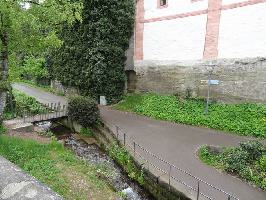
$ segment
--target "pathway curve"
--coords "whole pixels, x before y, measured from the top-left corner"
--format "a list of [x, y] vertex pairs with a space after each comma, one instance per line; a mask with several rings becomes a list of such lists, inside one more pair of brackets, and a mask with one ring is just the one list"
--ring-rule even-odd
[[[109, 123], [117, 125], [129, 136], [133, 138], [137, 142], [143, 146], [176, 166], [186, 170], [205, 181], [218, 187], [236, 196], [241, 200], [266, 200], [266, 193], [261, 190], [257, 189], [238, 179], [220, 172], [211, 167], [204, 165], [196, 156], [196, 152], [199, 147], [204, 144], [222, 146], [233, 146], [244, 140], [248, 140], [249, 138], [224, 133], [209, 129], [183, 125], [162, 121], [155, 120], [130, 113], [122, 112], [110, 109], [106, 107], [101, 107], [101, 115], [103, 119]], [[41, 102], [47, 100], [47, 95], [54, 102], [60, 101], [64, 97], [59, 97], [39, 90], [25, 85], [15, 84], [15, 88], [32, 96], [39, 100]], [[222, 196], [214, 198], [218, 200], [227, 200], [227, 197]], [[206, 189], [205, 193], [213, 193], [207, 189]]]

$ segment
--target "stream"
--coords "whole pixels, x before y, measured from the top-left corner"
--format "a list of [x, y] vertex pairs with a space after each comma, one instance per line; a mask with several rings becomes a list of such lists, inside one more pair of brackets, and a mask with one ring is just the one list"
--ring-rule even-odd
[[98, 167], [99, 174], [102, 174], [104, 179], [108, 181], [108, 182], [116, 191], [124, 194], [125, 199], [130, 200], [153, 200], [154, 198], [137, 183], [130, 180], [122, 169], [97, 145], [97, 141], [93, 138], [89, 138], [78, 135], [73, 133], [70, 129], [60, 125], [51, 124], [50, 122], [46, 122], [41, 124], [37, 124], [37, 126], [47, 129], [49, 126], [49, 130], [54, 133], [54, 134], [60, 142], [64, 143], [65, 146], [70, 149], [75, 153], [78, 158], [86, 160], [89, 163], [94, 165]]

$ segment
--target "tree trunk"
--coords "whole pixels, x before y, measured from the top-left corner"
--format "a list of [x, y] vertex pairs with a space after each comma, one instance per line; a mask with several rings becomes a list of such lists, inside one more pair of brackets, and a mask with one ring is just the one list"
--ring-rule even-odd
[[[7, 84], [6, 83], [8, 78], [8, 36], [7, 32], [2, 32], [0, 35], [1, 42], [2, 44], [1, 61], [1, 79], [0, 81], [4, 84], [1, 84], [2, 86]], [[4, 88], [0, 88], [0, 123], [1, 123], [3, 119], [3, 115], [6, 103], [7, 92], [5, 86]]]

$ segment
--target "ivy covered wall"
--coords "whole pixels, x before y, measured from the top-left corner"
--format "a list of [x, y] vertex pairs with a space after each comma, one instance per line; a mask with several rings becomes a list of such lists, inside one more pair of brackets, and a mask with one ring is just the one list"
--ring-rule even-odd
[[71, 27], [64, 27], [61, 36], [64, 42], [60, 49], [53, 53], [52, 58], [52, 73], [55, 79], [61, 81], [64, 85], [77, 87], [82, 95], [89, 95], [97, 98], [101, 95], [105, 95], [109, 102], [115, 101], [121, 97], [123, 93], [125, 82], [124, 64], [126, 59], [125, 54], [129, 44], [129, 40], [133, 33], [135, 4], [133, 0], [84, 0], [84, 7], [82, 17], [82, 23], [77, 22]]

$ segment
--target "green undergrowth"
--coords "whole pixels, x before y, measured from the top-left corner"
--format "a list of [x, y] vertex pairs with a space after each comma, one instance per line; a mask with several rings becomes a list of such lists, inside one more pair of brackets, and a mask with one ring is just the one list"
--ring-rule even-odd
[[266, 146], [261, 143], [257, 141], [250, 141], [248, 142], [242, 142], [238, 147], [228, 148], [223, 148], [220, 150], [212, 150], [214, 149], [207, 146], [201, 147], [198, 154], [200, 159], [206, 164], [212, 166], [216, 168], [224, 171], [230, 174], [235, 175], [245, 180], [250, 183], [255, 185], [266, 191]]
[[30, 115], [35, 115], [40, 114], [45, 112], [47, 108], [36, 100], [36, 99], [25, 94], [17, 90], [12, 90], [12, 93], [14, 97], [12, 109], [10, 107], [7, 107], [4, 113], [4, 119], [6, 119], [6, 120], [14, 118], [15, 116], [19, 116], [20, 118], [23, 114], [27, 115], [32, 114]]
[[40, 144], [34, 141], [25, 140], [6, 136], [4, 135], [0, 135], [0, 154], [12, 162], [17, 165], [43, 183], [47, 185], [66, 199], [73, 200], [73, 199], [78, 200], [94, 199], [98, 200], [107, 199], [114, 199], [117, 195], [110, 187], [106, 181], [102, 178], [106, 173], [103, 167], [90, 164], [82, 160], [77, 159], [71, 151], [65, 149], [63, 145], [54, 140], [49, 144]]
[[209, 113], [207, 116], [204, 112], [205, 108], [205, 104], [204, 100], [196, 99], [190, 99], [182, 100], [175, 96], [165, 96], [153, 94], [135, 94], [126, 96], [124, 100], [114, 106], [114, 108], [124, 111], [130, 111], [138, 114], [147, 116], [155, 119], [164, 120], [190, 125], [201, 126], [234, 133], [241, 135], [266, 138], [266, 105], [264, 104], [247, 103], [237, 104], [233, 104], [211, 103], [209, 106]]
[[119, 146], [118, 144], [114, 143], [107, 148], [107, 151], [112, 159], [116, 160], [120, 166], [122, 166], [128, 175], [130, 179], [131, 179], [138, 182], [140, 185], [144, 185], [144, 175], [143, 171], [138, 169], [133, 160], [133, 159], [129, 153], [125, 148]]

